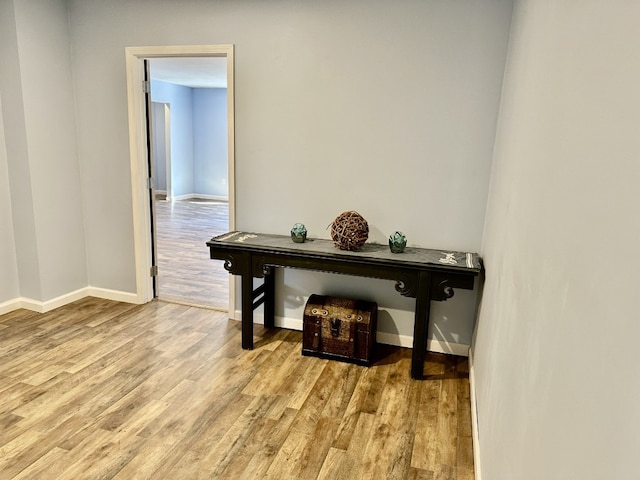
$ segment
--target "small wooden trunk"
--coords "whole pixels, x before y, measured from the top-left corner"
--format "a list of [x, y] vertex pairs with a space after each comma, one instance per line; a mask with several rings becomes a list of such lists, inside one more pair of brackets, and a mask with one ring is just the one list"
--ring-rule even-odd
[[302, 354], [345, 361], [369, 366], [372, 362], [377, 328], [377, 304], [373, 302], [312, 294], [309, 298], [304, 310], [303, 323], [303, 339]]

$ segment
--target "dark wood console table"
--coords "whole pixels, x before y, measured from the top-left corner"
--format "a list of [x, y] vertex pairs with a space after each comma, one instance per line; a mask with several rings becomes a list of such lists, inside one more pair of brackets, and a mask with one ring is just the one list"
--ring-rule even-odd
[[[401, 295], [416, 298], [411, 374], [414, 379], [423, 379], [424, 366], [431, 300], [443, 301], [454, 296], [453, 288], [473, 289], [474, 279], [481, 271], [482, 267], [479, 256], [475, 253], [453, 252], [407, 247], [404, 253], [392, 254], [387, 246], [367, 243], [358, 251], [344, 251], [336, 248], [330, 240], [309, 239], [304, 243], [294, 243], [289, 236], [249, 233], [235, 231], [212, 238], [207, 244], [212, 259], [224, 260], [224, 268], [232, 274], [241, 276], [242, 330], [242, 349], [253, 349], [253, 310], [260, 305], [264, 304], [264, 323], [267, 328], [274, 328], [275, 306], [275, 284], [273, 271], [275, 267], [286, 267], [392, 280], [396, 282], [395, 288]], [[253, 278], [264, 278], [264, 283], [253, 289]]]

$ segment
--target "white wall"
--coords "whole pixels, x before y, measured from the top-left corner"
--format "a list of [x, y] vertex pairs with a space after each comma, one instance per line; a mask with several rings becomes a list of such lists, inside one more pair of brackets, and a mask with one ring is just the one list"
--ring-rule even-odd
[[[397, 228], [407, 233], [410, 245], [471, 251], [480, 249], [495, 127], [511, 11], [511, 0], [402, 2], [366, 1], [301, 3], [296, 1], [186, 2], [110, 2], [79, 0], [69, 2], [79, 131], [79, 147], [82, 160], [90, 284], [101, 287], [133, 291], [135, 286], [133, 256], [124, 55], [124, 46], [188, 44], [235, 44], [237, 228], [286, 234], [295, 222], [305, 222], [312, 236], [328, 237], [327, 225], [342, 211], [356, 209], [370, 222], [372, 241], [382, 241]], [[448, 336], [471, 336], [474, 296], [461, 294], [433, 310], [442, 329], [461, 321]], [[399, 296], [389, 284], [377, 299], [383, 306], [395, 303], [410, 317], [413, 303]], [[348, 286], [366, 297], [376, 288], [374, 283], [349, 281]], [[308, 294], [332, 286], [307, 277]], [[411, 318], [388, 327], [411, 332]], [[299, 317], [300, 308], [292, 302], [282, 314]], [[286, 285], [296, 289], [299, 282], [285, 279]], [[466, 312], [464, 319], [453, 318], [459, 312]]]
[[640, 369], [637, 364], [640, 329], [638, 302], [640, 259], [635, 253], [640, 243], [640, 55], [639, 2], [594, 0], [573, 2], [550, 0], [519, 0], [514, 14], [482, 252], [487, 274], [479, 322], [473, 349], [482, 478], [490, 480], [639, 479], [637, 452], [640, 439]]

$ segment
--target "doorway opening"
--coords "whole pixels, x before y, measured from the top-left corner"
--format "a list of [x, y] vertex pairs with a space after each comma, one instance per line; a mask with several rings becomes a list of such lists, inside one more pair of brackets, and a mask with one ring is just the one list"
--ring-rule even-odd
[[[228, 310], [232, 317], [234, 310], [234, 282], [229, 282], [229, 274], [209, 258], [205, 242], [212, 236], [235, 228], [233, 46], [140, 47], [126, 48], [129, 114], [137, 295], [141, 304], [156, 297], [190, 304]], [[195, 114], [191, 118], [192, 134], [174, 138], [173, 128], [187, 128], [174, 120], [185, 113], [179, 107], [179, 95], [206, 98], [205, 85], [179, 85], [187, 68], [201, 69], [191, 76], [205, 78], [212, 60], [224, 64], [226, 85], [224, 96], [226, 124], [224, 134], [226, 141], [224, 168], [214, 168], [206, 162], [207, 155], [211, 155], [211, 146], [199, 144], [195, 138], [198, 125]], [[186, 156], [170, 154], [179, 150], [179, 141], [190, 155], [191, 171], [180, 164]], [[173, 101], [152, 94], [156, 81], [156, 91], [179, 90]], [[145, 60], [149, 60], [151, 77], [145, 77]], [[209, 178], [202, 173], [207, 170], [215, 170], [214, 176]], [[171, 62], [181, 62], [171, 73]], [[167, 72], [177, 76], [173, 81], [165, 76]], [[154, 155], [161, 158], [160, 165], [152, 159]], [[154, 61], [160, 66], [154, 72]], [[153, 107], [147, 110], [147, 100]], [[151, 127], [147, 133], [147, 120]], [[206, 113], [207, 105], [200, 110]]]
[[162, 300], [218, 309], [227, 310], [229, 276], [220, 262], [211, 262], [207, 250], [202, 248], [202, 239], [229, 232], [228, 211], [228, 169], [227, 82], [226, 59], [218, 57], [164, 57], [148, 59], [151, 105], [148, 117], [151, 141], [151, 167], [154, 191], [152, 213], [155, 230], [155, 256], [157, 268], [155, 283], [155, 296]]

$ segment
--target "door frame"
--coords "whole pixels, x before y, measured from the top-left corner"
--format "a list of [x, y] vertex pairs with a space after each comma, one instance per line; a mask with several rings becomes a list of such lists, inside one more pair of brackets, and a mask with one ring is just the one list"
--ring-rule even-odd
[[[152, 270], [152, 245], [150, 201], [147, 158], [149, 153], [146, 129], [147, 115], [145, 105], [144, 78], [144, 59], [167, 57], [225, 57], [227, 65], [228, 143], [229, 230], [235, 230], [235, 143], [234, 120], [235, 116], [234, 101], [234, 45], [187, 45], [185, 46], [161, 46], [125, 47], [127, 85], [132, 203], [136, 284], [136, 294], [138, 303], [145, 303], [154, 299]], [[235, 307], [235, 282], [229, 280], [229, 317], [233, 318]], [[206, 248], [204, 244], [207, 239], [203, 239], [203, 249]]]
[[165, 159], [164, 172], [166, 179], [166, 200], [170, 201], [172, 196], [171, 193], [171, 142], [170, 127], [171, 107], [169, 102], [160, 102], [152, 101], [152, 106], [155, 105], [162, 106], [163, 111], [162, 114], [164, 133], [165, 131], [164, 140]]

